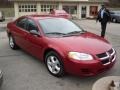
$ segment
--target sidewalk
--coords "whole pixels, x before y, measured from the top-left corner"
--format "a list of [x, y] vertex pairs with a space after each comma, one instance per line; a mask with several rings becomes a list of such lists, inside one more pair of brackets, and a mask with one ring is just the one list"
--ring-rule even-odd
[[120, 76], [107, 76], [109, 77], [104, 77], [95, 82], [95, 84], [93, 86], [92, 90], [109, 90], [109, 86], [112, 80], [116, 81], [120, 81]]

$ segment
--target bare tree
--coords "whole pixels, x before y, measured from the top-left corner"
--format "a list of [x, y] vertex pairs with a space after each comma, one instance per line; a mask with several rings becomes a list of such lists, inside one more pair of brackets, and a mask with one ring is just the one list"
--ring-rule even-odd
[[120, 0], [109, 0], [110, 2], [110, 6], [113, 7], [120, 7]]

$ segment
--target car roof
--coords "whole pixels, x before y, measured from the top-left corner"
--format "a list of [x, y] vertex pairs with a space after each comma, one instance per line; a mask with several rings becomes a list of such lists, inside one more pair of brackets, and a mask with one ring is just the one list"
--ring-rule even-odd
[[66, 13], [66, 11], [62, 10], [55, 10], [54, 9], [55, 13]]
[[50, 19], [55, 18], [59, 18], [59, 17], [51, 15], [29, 15], [25, 16], [27, 17], [37, 20]]

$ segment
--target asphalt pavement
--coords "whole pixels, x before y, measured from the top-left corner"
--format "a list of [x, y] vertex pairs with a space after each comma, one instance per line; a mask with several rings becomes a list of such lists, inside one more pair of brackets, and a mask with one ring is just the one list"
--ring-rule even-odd
[[[8, 40], [6, 32], [6, 23], [1, 23], [0, 21], [0, 69], [2, 69], [4, 76], [4, 81], [1, 90], [92, 90], [92, 85], [93, 87], [94, 82], [103, 77], [110, 76], [119, 76], [120, 74], [120, 23], [114, 24], [116, 23], [112, 23], [108, 24], [106, 36], [105, 38], [111, 43], [117, 52], [117, 61], [114, 67], [110, 70], [104, 73], [100, 74], [96, 76], [90, 77], [80, 77], [69, 75], [67, 75], [61, 78], [57, 78], [51, 75], [50, 75], [45, 66], [44, 63], [39, 60], [28, 54], [22, 50], [17, 50], [15, 51], [10, 49], [9, 45], [8, 44]], [[94, 33], [100, 35], [100, 23], [97, 23], [93, 20], [77, 20], [74, 22], [77, 22], [80, 26], [86, 30]]]

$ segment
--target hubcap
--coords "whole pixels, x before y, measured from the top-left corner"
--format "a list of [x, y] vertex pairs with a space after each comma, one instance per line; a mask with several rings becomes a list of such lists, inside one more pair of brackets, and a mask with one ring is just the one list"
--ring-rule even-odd
[[47, 63], [48, 69], [49, 69], [51, 73], [56, 74], [58, 74], [60, 71], [60, 63], [57, 57], [53, 56], [49, 56], [47, 59]]
[[11, 49], [12, 47], [13, 49], [14, 45], [13, 39], [10, 35], [10, 40], [9, 41]]
[[113, 22], [116, 22], [116, 19], [113, 19]]

